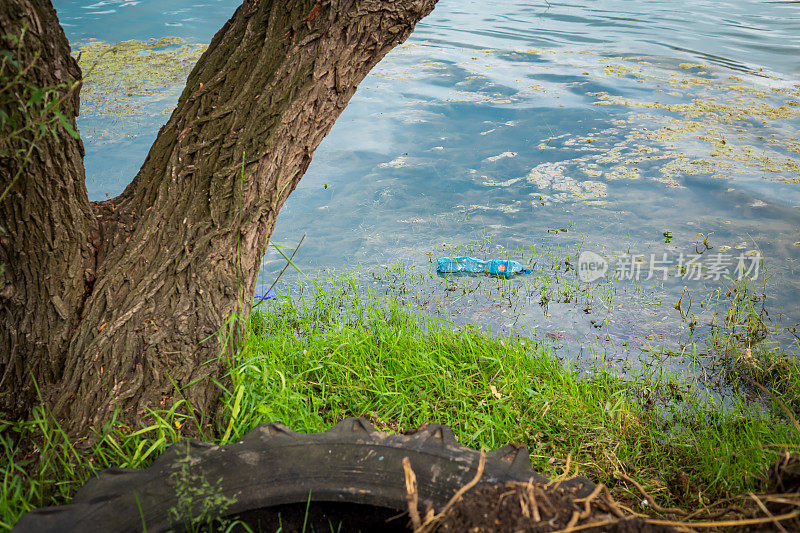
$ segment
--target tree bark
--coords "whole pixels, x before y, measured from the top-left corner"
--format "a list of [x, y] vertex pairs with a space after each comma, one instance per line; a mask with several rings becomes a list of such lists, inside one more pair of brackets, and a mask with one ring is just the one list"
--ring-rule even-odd
[[[0, 293], [1, 348], [2, 408], [19, 415], [34, 402], [33, 380], [60, 417], [75, 431], [107, 421], [115, 409], [133, 423], [148, 409], [167, 405], [182, 397], [195, 413], [214, 414], [220, 390], [214, 383], [224, 370], [225, 355], [235, 348], [250, 306], [258, 269], [279, 210], [310, 164], [312, 155], [354, 93], [359, 82], [386, 53], [409, 36], [416, 22], [432, 10], [436, 0], [246, 0], [216, 35], [190, 75], [175, 111], [161, 130], [137, 176], [119, 197], [93, 205], [86, 199], [81, 142], [62, 136], [44, 146], [0, 208], [0, 225], [7, 230], [0, 242], [0, 260], [7, 266]], [[0, 7], [0, 33], [12, 33], [23, 18], [36, 38], [45, 68], [38, 71], [39, 83], [81, 76], [48, 0], [15, 0]], [[68, 110], [73, 118], [78, 109], [76, 97]]]
[[[61, 130], [57, 139], [51, 135], [42, 136], [18, 179], [0, 205], [0, 352], [0, 408], [10, 415], [22, 415], [36, 399], [35, 382], [42, 388], [58, 382], [67, 363], [69, 343], [82, 315], [82, 303], [94, 280], [95, 272], [96, 248], [99, 244], [99, 225], [87, 196], [83, 163], [84, 150], [82, 142]], [[30, 67], [23, 80], [38, 87], [48, 87], [80, 79], [81, 73], [76, 61], [71, 57], [68, 42], [49, 3], [23, 0], [0, 4], [0, 37], [10, 34], [20, 36], [26, 27], [18, 59], [19, 69]], [[0, 159], [0, 187], [5, 191], [22, 165], [20, 158], [7, 156]], [[76, 91], [60, 106], [74, 129], [79, 103]], [[22, 86], [7, 88], [2, 109], [10, 116], [16, 114], [9, 91], [14, 91], [24, 99]], [[24, 150], [32, 135], [11, 142], [10, 148]], [[3, 39], [4, 47], [13, 47], [13, 42]]]

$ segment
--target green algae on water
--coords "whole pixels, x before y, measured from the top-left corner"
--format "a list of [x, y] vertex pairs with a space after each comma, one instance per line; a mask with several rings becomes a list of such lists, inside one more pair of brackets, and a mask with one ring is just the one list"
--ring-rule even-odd
[[[652, 178], [673, 187], [679, 186], [680, 176], [706, 174], [715, 178], [728, 179], [759, 173], [764, 179], [788, 183], [800, 183], [800, 144], [797, 138], [781, 134], [797, 130], [800, 110], [792, 98], [797, 89], [778, 86], [765, 89], [738, 76], [702, 78], [683, 76], [675, 72], [624, 68], [603, 69], [607, 76], [623, 71], [636, 77], [638, 82], [655, 85], [652, 99], [622, 97], [604, 92], [588, 93], [595, 98], [594, 105], [639, 109], [641, 113], [627, 112], [626, 127], [618, 128], [625, 140], [615, 143], [593, 159], [601, 163], [629, 164], [644, 160], [638, 155], [644, 151], [656, 152], [649, 160], [662, 159], [658, 168], [661, 178]], [[707, 65], [682, 63], [678, 66], [683, 70], [702, 68], [707, 70], [696, 74], [707, 74], [712, 69]], [[666, 91], [658, 87], [696, 88], [688, 102], [684, 92]], [[637, 178], [637, 174], [621, 171], [617, 167], [607, 178]], [[682, 97], [680, 102], [669, 102], [673, 97]]]
[[[95, 116], [116, 118], [133, 116], [144, 113], [154, 114], [152, 107], [160, 101], [167, 90], [183, 87], [188, 74], [207, 47], [203, 45], [189, 44], [179, 37], [163, 37], [158, 39], [132, 40], [111, 44], [96, 40], [88, 40], [78, 43], [73, 51], [84, 74], [84, 81], [81, 92], [81, 114], [85, 116]], [[160, 107], [158, 112], [170, 112], [171, 106]]]

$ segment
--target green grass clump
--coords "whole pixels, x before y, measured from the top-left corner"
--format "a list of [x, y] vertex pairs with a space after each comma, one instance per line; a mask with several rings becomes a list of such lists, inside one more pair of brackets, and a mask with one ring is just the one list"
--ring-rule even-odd
[[766, 390], [776, 412], [784, 413], [788, 408], [796, 418], [800, 413], [800, 343], [795, 341], [794, 354], [774, 340], [776, 331], [767, 325], [766, 309], [767, 295], [766, 285], [760, 289], [756, 288], [754, 282], [745, 278], [733, 281], [724, 295], [727, 309], [714, 317], [712, 332], [708, 339], [709, 355], [714, 363], [721, 367], [727, 380], [734, 385], [747, 389], [759, 389], [759, 394]]
[[10, 529], [23, 514], [35, 508], [68, 503], [78, 489], [96, 472], [109, 467], [134, 468], [146, 467], [168, 446], [175, 443], [181, 436], [180, 428], [187, 422], [187, 416], [179, 414], [183, 401], [178, 401], [168, 410], [148, 413], [136, 431], [112, 419], [105, 427], [88, 437], [76, 441], [70, 438], [42, 406], [36, 407], [28, 421], [0, 421], [0, 530]]
[[765, 389], [769, 391], [768, 399], [772, 401], [774, 410], [779, 413], [783, 412], [787, 409], [791, 410], [795, 417], [800, 416], [800, 358], [795, 354], [788, 353], [779, 346], [771, 346], [767, 343], [761, 342], [750, 347], [742, 346], [729, 347], [725, 352], [719, 350], [715, 353], [723, 353], [722, 361], [727, 379], [732, 382], [746, 389], [762, 389], [753, 391], [759, 393]]
[[[360, 293], [354, 280], [343, 279], [298, 295], [282, 297], [268, 309], [258, 308], [252, 312], [247, 335], [239, 351], [231, 357], [220, 426], [202, 437], [221, 443], [236, 441], [258, 424], [279, 421], [298, 431], [323, 431], [346, 416], [366, 416], [383, 429], [401, 430], [432, 422], [448, 424], [463, 445], [491, 450], [510, 442], [525, 444], [530, 449], [534, 468], [552, 477], [582, 473], [609, 485], [621, 501], [641, 501], [614, 473], [625, 472], [662, 502], [690, 508], [732, 494], [763, 488], [761, 474], [783, 448], [800, 448], [800, 433], [774, 413], [748, 406], [744, 401], [723, 407], [705, 399], [662, 371], [658, 380], [641, 375], [624, 380], [604, 370], [579, 373], [555, 357], [546, 344], [524, 337], [494, 338], [469, 327], [455, 332], [449, 324], [418, 316], [411, 308], [395, 299]], [[193, 420], [181, 415], [180, 401], [168, 411], [151, 413], [139, 429], [112, 422], [89, 439], [74, 443], [40, 407], [29, 421], [0, 423], [0, 529], [9, 529], [26, 511], [39, 506], [65, 504], [93, 473], [107, 467], [145, 467], [167, 446], [178, 440], [184, 427], [198, 429]]]

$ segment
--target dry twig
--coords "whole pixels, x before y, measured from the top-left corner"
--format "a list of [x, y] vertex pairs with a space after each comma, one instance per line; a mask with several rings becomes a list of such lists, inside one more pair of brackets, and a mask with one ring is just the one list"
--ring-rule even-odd
[[[425, 521], [418, 525], [414, 520], [413, 514], [412, 519], [415, 533], [427, 533], [434, 530], [438, 521], [463, 497], [465, 493], [475, 486], [480, 480], [484, 472], [486, 457], [485, 453], [481, 451], [479, 462], [476, 474], [472, 480], [458, 490], [439, 513], [434, 515], [432, 509], [429, 509], [426, 515]], [[406, 480], [409, 479], [409, 472], [414, 475], [409, 464], [406, 470], [407, 461], [408, 460], [404, 459], [404, 465]], [[414, 504], [414, 511], [416, 512], [417, 520], [419, 520], [419, 515], [416, 509], [416, 480], [414, 476], [414, 493], [415, 497]], [[407, 501], [409, 501], [409, 513], [412, 513], [411, 500], [407, 497]], [[408, 480], [406, 481], [406, 489], [408, 494]]]
[[667, 525], [675, 527], [706, 528], [731, 527], [740, 526], [766, 524], [771, 522], [788, 520], [800, 517], [800, 511], [794, 511], [782, 515], [770, 517], [719, 521], [710, 521], [688, 522], [653, 519], [645, 519], [646, 522], [652, 524]]
[[776, 527], [783, 533], [788, 533], [786, 529], [781, 525], [779, 521], [775, 520], [772, 514], [761, 501], [756, 495], [749, 491], [748, 494], [756, 503], [763, 512], [771, 519], [772, 519]]
[[657, 512], [667, 514], [674, 514], [680, 516], [687, 516], [687, 512], [678, 508], [667, 508], [661, 507], [649, 493], [637, 482], [625, 474], [620, 472], [621, 477], [635, 486], [653, 509]]
[[417, 481], [408, 457], [404, 457], [402, 462], [404, 470], [405, 485], [406, 491], [406, 498], [408, 505], [409, 513], [415, 531], [421, 527], [421, 521], [418, 508], [418, 500]]

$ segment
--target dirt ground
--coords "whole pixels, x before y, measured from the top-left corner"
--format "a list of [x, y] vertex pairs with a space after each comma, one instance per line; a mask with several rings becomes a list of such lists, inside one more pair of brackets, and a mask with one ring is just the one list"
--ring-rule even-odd
[[621, 511], [599, 495], [593, 498], [576, 498], [575, 489], [531, 484], [509, 483], [509, 484], [479, 487], [472, 491], [456, 504], [442, 517], [438, 531], [481, 533], [554, 532], [574, 527], [576, 531], [633, 532], [662, 533], [678, 531], [668, 526], [650, 524], [637, 517], [627, 518], [620, 517]]
[[706, 531], [759, 532], [778, 532], [800, 531], [800, 454], [785, 452], [765, 474], [765, 492], [758, 494], [749, 493], [711, 504], [701, 509], [663, 508], [634, 481], [626, 476], [622, 476], [641, 493], [656, 514], [652, 516], [637, 515], [630, 508], [616, 501], [607, 488], [601, 484], [589, 495], [579, 494], [580, 486], [561, 486], [557, 483], [544, 484], [515, 482], [497, 485], [479, 485], [453, 499], [439, 516], [418, 517], [413, 530], [417, 533], [441, 532], [498, 533], [601, 531], [606, 532], [660, 532], [695, 531], [697, 526]]

